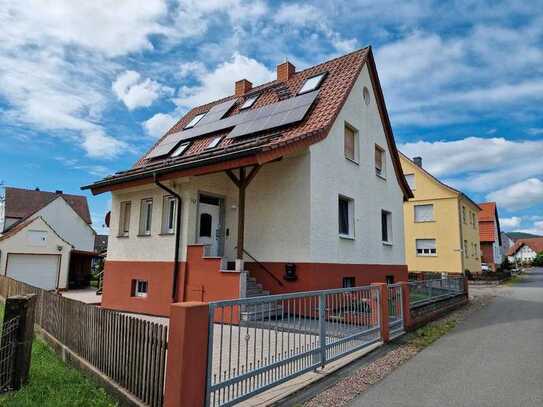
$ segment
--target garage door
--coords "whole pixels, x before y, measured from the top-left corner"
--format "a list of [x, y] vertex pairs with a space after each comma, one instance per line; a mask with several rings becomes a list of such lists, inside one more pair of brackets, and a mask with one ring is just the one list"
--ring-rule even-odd
[[7, 263], [7, 276], [36, 287], [49, 290], [57, 288], [60, 255], [39, 255], [17, 254], [8, 254]]

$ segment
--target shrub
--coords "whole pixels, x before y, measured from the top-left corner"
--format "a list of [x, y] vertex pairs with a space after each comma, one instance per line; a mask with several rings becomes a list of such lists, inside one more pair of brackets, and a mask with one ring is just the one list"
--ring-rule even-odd
[[540, 252], [534, 259], [532, 262], [532, 265], [538, 267], [543, 267], [543, 252]]

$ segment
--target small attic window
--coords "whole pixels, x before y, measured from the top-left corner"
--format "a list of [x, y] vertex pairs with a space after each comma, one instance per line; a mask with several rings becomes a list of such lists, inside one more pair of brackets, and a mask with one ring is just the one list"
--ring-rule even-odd
[[260, 95], [258, 94], [257, 94], [247, 97], [244, 102], [240, 108], [240, 110], [246, 109], [252, 107]]
[[171, 157], [177, 157], [182, 155], [187, 149], [188, 148], [190, 143], [183, 143], [176, 148], [171, 155]]
[[193, 127], [204, 117], [206, 113], [203, 113], [196, 115], [185, 127], [184, 129], [188, 129]]
[[322, 73], [315, 76], [309, 78], [305, 80], [304, 84], [298, 93], [299, 94], [307, 93], [316, 89], [319, 88], [326, 74], [327, 73]]
[[217, 147], [222, 138], [220, 135], [219, 137], [215, 137], [207, 146], [206, 149], [209, 149]]

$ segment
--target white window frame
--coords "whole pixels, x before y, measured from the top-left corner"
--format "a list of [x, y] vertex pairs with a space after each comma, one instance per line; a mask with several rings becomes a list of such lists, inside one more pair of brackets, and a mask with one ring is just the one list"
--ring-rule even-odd
[[[376, 144], [375, 143], [374, 152], [374, 164], [376, 176], [380, 177], [381, 178], [386, 179], [386, 150], [380, 146]], [[378, 150], [381, 155], [381, 167], [380, 170], [377, 166], [377, 161], [375, 157]]]
[[147, 236], [151, 235], [152, 225], [153, 200], [154, 198], [145, 198], [141, 200], [140, 209], [140, 221], [139, 236]]
[[206, 147], [206, 149], [211, 149], [217, 147], [221, 140], [222, 140], [222, 136], [217, 136], [219, 137], [216, 137], [212, 140], [209, 143]]
[[[404, 175], [409, 186], [412, 191], [415, 191], [416, 189], [416, 177], [414, 173], [410, 173], [412, 174], [404, 174]], [[408, 176], [409, 177], [412, 177], [412, 181], [410, 184]]]
[[[389, 211], [385, 210], [381, 210], [381, 237], [382, 243], [387, 244], [392, 244], [393, 240], [392, 227], [392, 213]], [[383, 219], [383, 215], [385, 215], [387, 232], [387, 240], [383, 240], [383, 227], [382, 223]]]
[[[421, 204], [419, 205], [414, 205], [414, 222], [416, 223], [433, 222], [435, 221], [434, 210], [434, 205], [432, 204]], [[431, 219], [418, 219], [417, 216], [417, 208], [421, 208], [422, 211], [422, 207], [431, 207]]]
[[162, 220], [162, 234], [173, 234], [175, 233], [177, 214], [177, 200], [174, 196], [170, 195], [166, 195], [163, 199]]
[[[351, 198], [344, 195], [338, 195], [338, 233], [341, 238], [350, 239], [355, 239], [354, 204], [354, 199]], [[341, 221], [339, 215], [339, 202], [343, 200], [347, 202], [348, 214], [347, 213], [348, 219], [348, 232], [347, 234], [340, 232]]]
[[[133, 281], [135, 282], [134, 283], [132, 296], [135, 297], [141, 298], [145, 298], [149, 295], [148, 294], [149, 285], [147, 280], [141, 280], [137, 279]], [[143, 288], [144, 286], [145, 290], [143, 292]]]
[[323, 73], [319, 74], [318, 74], [308, 78], [305, 80], [303, 85], [301, 89], [299, 90], [298, 95], [299, 95], [313, 91], [319, 88], [321, 85], [323, 81], [326, 74], [326, 72]]
[[[436, 257], [437, 255], [437, 244], [436, 239], [416, 239], [415, 244], [416, 252], [416, 256], [421, 257]], [[433, 242], [433, 247], [424, 247], [419, 249], [419, 242], [421, 242], [421, 246], [432, 246], [431, 244], [422, 245], [422, 241], [428, 242], [426, 243], [434, 241]]]
[[184, 127], [184, 129], [188, 129], [193, 127], [198, 124], [201, 119], [205, 116], [207, 112], [205, 112], [203, 113], [197, 114], [197, 115], [193, 117], [189, 123]]
[[119, 227], [118, 236], [125, 237], [129, 236], [130, 229], [131, 213], [131, 201], [120, 201], [119, 223]]
[[[346, 159], [357, 164], [359, 164], [359, 131], [353, 126], [346, 122], [345, 121], [344, 132], [344, 155]], [[347, 135], [347, 131], [351, 131], [353, 134], [353, 156], [352, 158], [347, 156], [345, 147], [346, 143], [345, 143]]]
[[173, 158], [180, 156], [187, 150], [190, 144], [191, 143], [183, 143], [177, 147], [171, 155]]
[[253, 94], [255, 95], [248, 96], [240, 108], [240, 110], [242, 110], [250, 108], [253, 106], [260, 96], [260, 94]]

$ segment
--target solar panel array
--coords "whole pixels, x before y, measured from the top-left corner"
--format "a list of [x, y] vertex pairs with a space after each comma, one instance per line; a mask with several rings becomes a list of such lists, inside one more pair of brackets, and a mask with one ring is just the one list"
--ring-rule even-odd
[[169, 135], [148, 154], [147, 158], [153, 158], [167, 155], [182, 141], [188, 141], [201, 136], [234, 127], [228, 138], [235, 138], [295, 123], [303, 119], [320, 92], [316, 90], [256, 109], [251, 109], [223, 119], [224, 116], [238, 100], [234, 99], [214, 106], [194, 127]]

